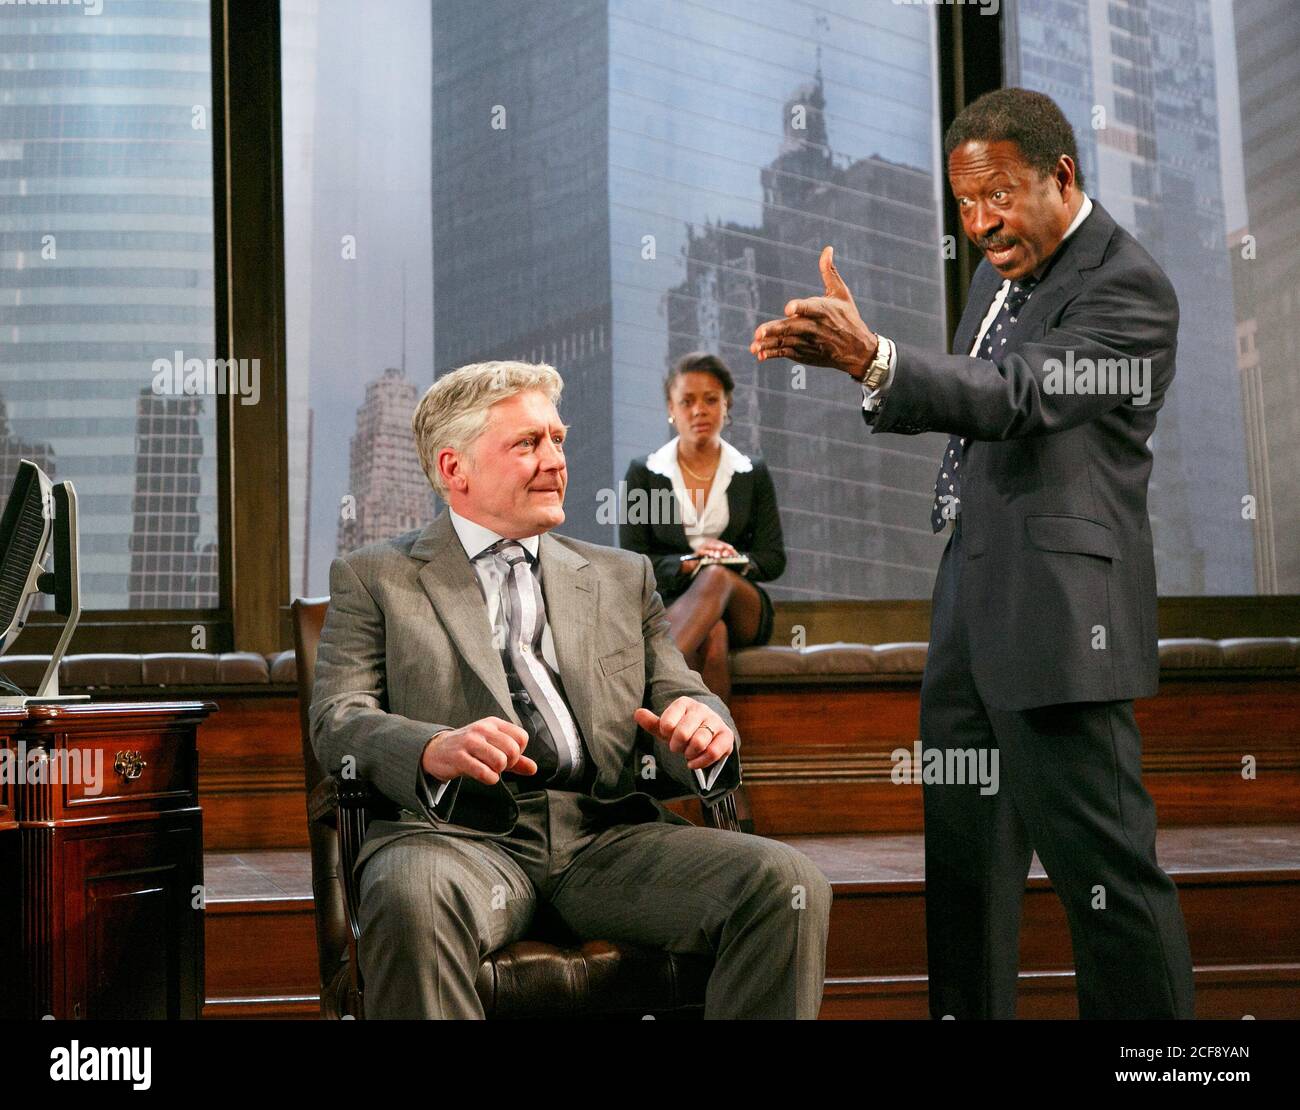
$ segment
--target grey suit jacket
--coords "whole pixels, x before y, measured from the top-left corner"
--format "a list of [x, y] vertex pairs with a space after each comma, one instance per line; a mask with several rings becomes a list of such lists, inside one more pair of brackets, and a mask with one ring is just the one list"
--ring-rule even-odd
[[[512, 780], [488, 786], [466, 777], [455, 778], [435, 808], [431, 803], [435, 783], [421, 768], [422, 751], [435, 734], [493, 715], [519, 724], [492, 635], [481, 587], [445, 511], [423, 529], [337, 557], [330, 568], [330, 603], [320, 637], [310, 715], [312, 745], [323, 768], [368, 782], [407, 813], [397, 822], [375, 822], [366, 836], [357, 867], [386, 842], [415, 832], [498, 838], [509, 836], [519, 818]], [[735, 731], [728, 709], [687, 665], [670, 636], [649, 558], [633, 553], [545, 533], [538, 552], [547, 611], [562, 683], [596, 770], [588, 805], [594, 821], [613, 823], [655, 821], [689, 824], [638, 787], [665, 797], [695, 795], [714, 801], [740, 785], [738, 754], [728, 759], [707, 795], [683, 757], [637, 727], [632, 712], [643, 704], [658, 713], [682, 695], [713, 707]]]
[[[898, 344], [895, 374], [878, 413], [863, 413], [873, 432], [912, 434], [933, 430], [970, 437], [961, 460], [960, 517], [964, 555], [959, 602], [971, 611], [971, 672], [982, 697], [995, 708], [1015, 710], [1080, 701], [1123, 700], [1154, 695], [1158, 682], [1155, 565], [1146, 497], [1153, 459], [1149, 444], [1164, 397], [1174, 377], [1179, 310], [1173, 287], [1152, 256], [1095, 201], [1093, 211], [1063, 245], [1024, 308], [996, 362], [965, 356], [1002, 279], [985, 259], [977, 269], [950, 356]], [[1135, 393], [1063, 393], [1050, 384], [1051, 360], [1150, 359], [1150, 402], [1140, 405]]]

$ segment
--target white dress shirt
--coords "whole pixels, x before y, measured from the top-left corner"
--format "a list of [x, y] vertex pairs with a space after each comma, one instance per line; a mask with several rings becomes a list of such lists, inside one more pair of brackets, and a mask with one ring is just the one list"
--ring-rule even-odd
[[[1000, 310], [1010, 288], [1010, 279], [1004, 279], [995, 296], [983, 320], [969, 352], [969, 357], [975, 357], [987, 331]], [[870, 390], [863, 384], [863, 408], [867, 411], [877, 411], [893, 379], [896, 362], [896, 347], [891, 343], [888, 349], [889, 367], [885, 381], [875, 390]], [[1086, 193], [1081, 193], [1083, 201], [1076, 215], [1062, 237], [1062, 244], [1074, 233], [1092, 211], [1093, 205]], [[1040, 277], [1051, 260], [1050, 256], [1034, 272], [1034, 277]]]
[[[494, 632], [494, 643], [506, 643], [508, 634], [508, 616], [502, 603], [501, 596], [506, 571], [496, 558], [474, 558], [504, 537], [477, 523], [461, 516], [449, 508], [448, 512], [455, 532], [476, 573], [487, 606], [489, 623]], [[556, 674], [560, 674], [549, 619], [544, 618], [541, 649], [544, 660]], [[725, 756], [710, 767], [695, 769], [702, 791], [708, 792], [729, 757]], [[533, 558], [532, 569], [541, 582], [543, 568], [538, 558], [541, 534], [517, 540]], [[425, 772], [430, 784], [439, 783], [430, 803], [436, 806], [450, 783], [438, 780]]]
[[729, 522], [729, 506], [726, 494], [733, 474], [752, 471], [752, 460], [723, 439], [718, 464], [705, 503], [698, 511], [690, 490], [686, 486], [678, 457], [679, 435], [646, 457], [646, 466], [649, 471], [669, 478], [681, 512], [684, 531], [692, 550], [698, 551], [705, 543], [719, 539]]

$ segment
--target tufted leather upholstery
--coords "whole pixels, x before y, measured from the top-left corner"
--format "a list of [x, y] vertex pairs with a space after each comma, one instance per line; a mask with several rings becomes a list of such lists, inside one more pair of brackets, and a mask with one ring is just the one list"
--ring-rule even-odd
[[475, 986], [489, 1018], [575, 1017], [593, 1014], [639, 1016], [649, 1013], [694, 1015], [702, 1002], [711, 968], [708, 960], [603, 941], [587, 941], [572, 947], [526, 939], [506, 947], [482, 963]]
[[[813, 681], [855, 680], [867, 677], [919, 679], [923, 671], [928, 647], [926, 642], [871, 644], [839, 642], [802, 647], [768, 646], [738, 650], [731, 655], [732, 679], [737, 683], [807, 679]], [[1300, 671], [1300, 637], [1240, 638], [1219, 640], [1195, 638], [1159, 640], [1159, 657], [1162, 675], [1172, 676], [1182, 672], [1238, 672], [1294, 674]]]

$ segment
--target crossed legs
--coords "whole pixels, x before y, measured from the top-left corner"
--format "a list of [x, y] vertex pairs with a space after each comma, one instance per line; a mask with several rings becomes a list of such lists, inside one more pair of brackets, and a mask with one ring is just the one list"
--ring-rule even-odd
[[690, 666], [698, 671], [708, 688], [725, 702], [730, 698], [729, 648], [748, 646], [757, 638], [762, 618], [762, 601], [755, 586], [730, 568], [715, 564], [701, 568], [695, 575], [689, 588], [666, 609], [674, 641]]

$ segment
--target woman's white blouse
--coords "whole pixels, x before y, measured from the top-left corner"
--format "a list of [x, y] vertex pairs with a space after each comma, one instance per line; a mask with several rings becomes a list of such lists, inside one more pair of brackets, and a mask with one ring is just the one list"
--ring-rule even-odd
[[698, 511], [690, 490], [686, 486], [678, 459], [679, 436], [674, 438], [647, 457], [646, 466], [653, 473], [670, 478], [687, 540], [693, 550], [698, 551], [706, 542], [718, 539], [729, 523], [729, 508], [726, 494], [733, 474], [752, 471], [751, 459], [722, 439], [719, 463], [703, 507]]

